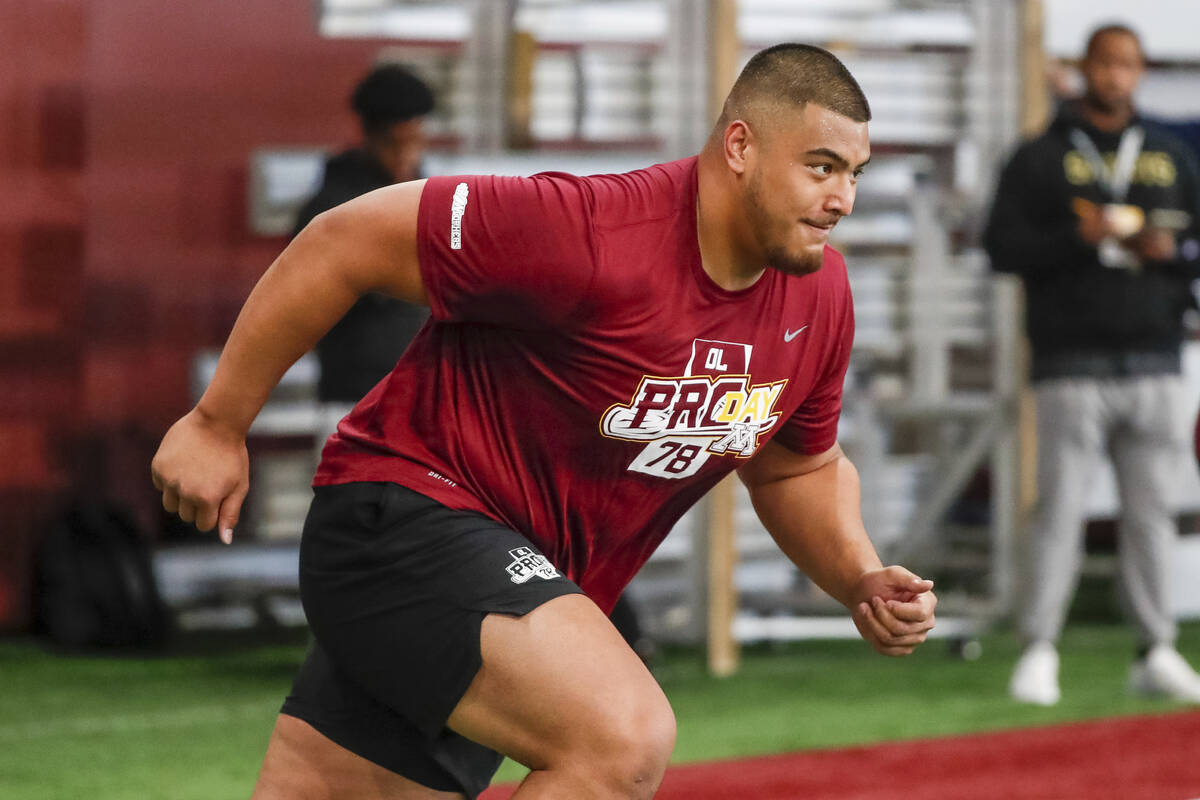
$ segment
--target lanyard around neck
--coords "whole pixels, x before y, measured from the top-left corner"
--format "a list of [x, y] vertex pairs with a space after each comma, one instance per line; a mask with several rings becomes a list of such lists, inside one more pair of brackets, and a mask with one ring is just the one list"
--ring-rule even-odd
[[1124, 131], [1118, 145], [1116, 158], [1111, 170], [1101, 156], [1094, 142], [1085, 132], [1078, 128], [1071, 129], [1070, 140], [1089, 162], [1099, 184], [1109, 195], [1112, 202], [1120, 203], [1124, 201], [1131, 183], [1136, 163], [1144, 142], [1144, 130], [1139, 126], [1131, 126]]

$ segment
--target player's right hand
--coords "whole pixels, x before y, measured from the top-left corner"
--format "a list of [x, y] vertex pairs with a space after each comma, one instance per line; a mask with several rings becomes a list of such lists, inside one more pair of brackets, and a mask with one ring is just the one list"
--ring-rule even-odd
[[1171, 261], [1177, 256], [1177, 245], [1173, 231], [1161, 228], [1150, 227], [1143, 230], [1133, 237], [1127, 243], [1139, 257], [1146, 261]]
[[937, 598], [933, 591], [933, 582], [923, 579], [901, 566], [889, 566], [865, 572], [853, 589], [850, 607], [853, 621], [864, 639], [879, 653], [890, 656], [908, 655], [919, 645], [925, 641], [930, 630], [934, 627]]
[[221, 540], [229, 545], [248, 489], [248, 456], [244, 437], [224, 428], [194, 408], [170, 428], [160, 444], [151, 464], [152, 479], [156, 488], [162, 493], [163, 508], [203, 531], [218, 527]]

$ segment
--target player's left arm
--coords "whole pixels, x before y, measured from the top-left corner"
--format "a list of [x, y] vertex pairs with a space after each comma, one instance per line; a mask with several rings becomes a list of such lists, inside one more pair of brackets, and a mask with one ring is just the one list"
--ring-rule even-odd
[[881, 654], [896, 656], [910, 654], [934, 626], [937, 600], [932, 583], [899, 566], [884, 567], [865, 530], [860, 511], [860, 486], [857, 471], [837, 444], [817, 455], [803, 455], [775, 442], [767, 442], [750, 462], [738, 471], [760, 519], [787, 556], [821, 588], [849, 609], [860, 634]]

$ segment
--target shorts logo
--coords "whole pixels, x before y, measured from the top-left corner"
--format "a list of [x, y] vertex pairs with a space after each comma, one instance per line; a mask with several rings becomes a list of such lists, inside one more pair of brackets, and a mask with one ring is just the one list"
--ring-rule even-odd
[[506, 569], [510, 576], [513, 583], [522, 584], [536, 576], [545, 580], [549, 580], [559, 577], [559, 572], [545, 557], [531, 548], [525, 547], [519, 547], [508, 551], [513, 561]]

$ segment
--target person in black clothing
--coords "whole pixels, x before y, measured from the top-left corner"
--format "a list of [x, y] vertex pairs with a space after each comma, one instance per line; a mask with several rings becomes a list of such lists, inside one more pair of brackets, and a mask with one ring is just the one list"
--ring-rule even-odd
[[1137, 627], [1140, 649], [1130, 675], [1130, 689], [1200, 703], [1200, 678], [1175, 650], [1176, 624], [1168, 605], [1167, 573], [1176, 532], [1171, 490], [1185, 463], [1189, 434], [1180, 369], [1184, 311], [1195, 304], [1189, 283], [1200, 275], [1197, 213], [1200, 208], [1200, 177], [1193, 154], [1165, 129], [1140, 117], [1131, 100], [1145, 64], [1138, 35], [1124, 25], [1107, 25], [1091, 34], [1082, 64], [1087, 89], [1083, 97], [1065, 103], [1046, 133], [1021, 145], [1003, 170], [984, 240], [995, 270], [1019, 274], [1024, 284], [1038, 422], [1038, 497], [1025, 556], [1018, 561], [1019, 632], [1026, 647], [1008, 687], [1014, 699], [1048, 706], [1059, 701], [1057, 640], [1080, 573], [1085, 505], [1096, 465], [1106, 456], [1112, 459], [1120, 494], [1119, 554], [1122, 600]]
[[[350, 103], [361, 123], [363, 143], [327, 159], [322, 185], [300, 210], [294, 230], [297, 234], [318, 214], [375, 189], [420, 177], [421, 158], [426, 146], [424, 119], [434, 108], [434, 98], [429, 86], [401, 65], [389, 64], [376, 67], [356, 86]], [[315, 347], [320, 367], [318, 398], [322, 403], [344, 406], [334, 416], [339, 418], [389, 372], [428, 316], [426, 309], [376, 292], [362, 297]]]

